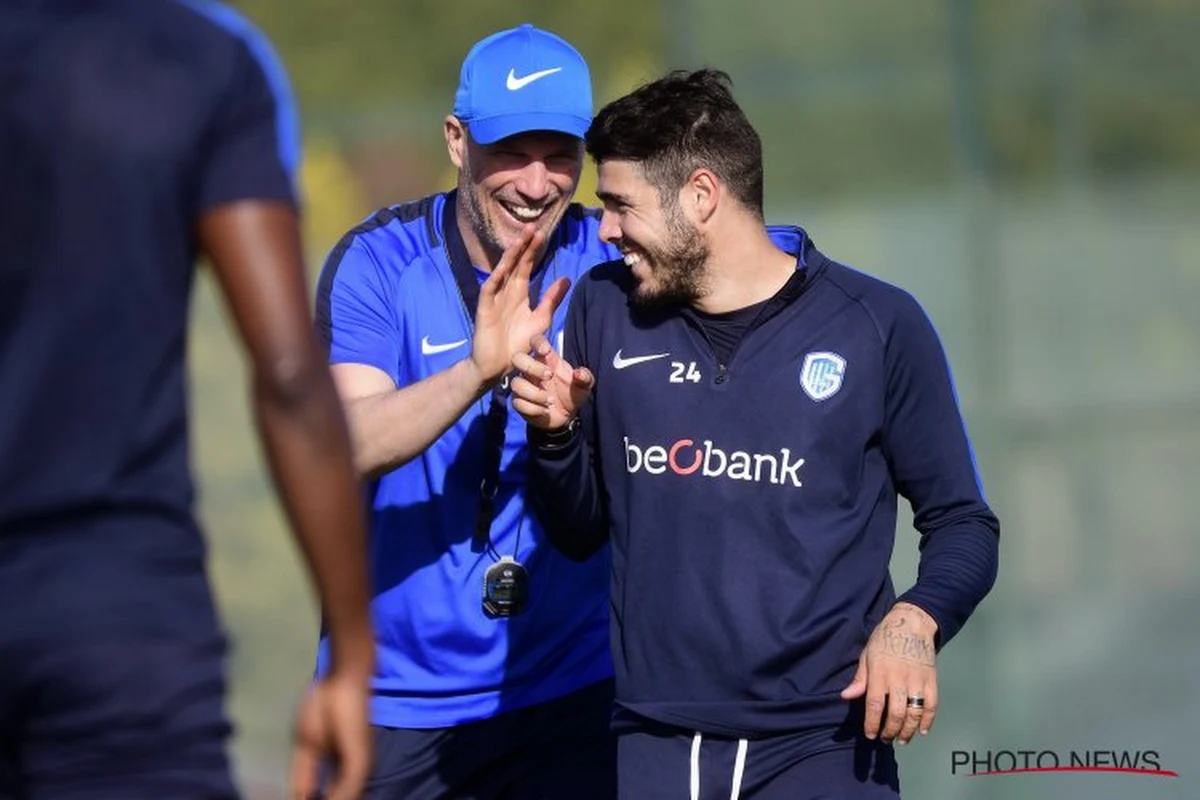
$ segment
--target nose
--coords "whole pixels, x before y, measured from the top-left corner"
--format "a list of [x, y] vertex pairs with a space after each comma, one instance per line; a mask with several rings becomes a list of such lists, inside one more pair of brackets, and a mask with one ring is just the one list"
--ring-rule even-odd
[[602, 212], [601, 221], [599, 231], [599, 235], [602, 241], [606, 243], [613, 244], [619, 241], [621, 237], [621, 229], [617, 214], [605, 208]]
[[523, 167], [516, 183], [516, 190], [525, 198], [534, 202], [539, 202], [544, 200], [550, 192], [550, 184], [548, 172], [544, 161], [533, 159]]

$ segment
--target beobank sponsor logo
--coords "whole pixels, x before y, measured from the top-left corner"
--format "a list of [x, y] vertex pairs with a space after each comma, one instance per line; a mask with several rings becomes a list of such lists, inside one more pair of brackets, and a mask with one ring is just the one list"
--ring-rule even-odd
[[739, 450], [728, 452], [706, 439], [699, 443], [690, 438], [682, 438], [668, 445], [639, 445], [624, 437], [627, 470], [631, 474], [643, 472], [653, 475], [661, 475], [669, 472], [682, 476], [693, 476], [717, 479], [725, 479], [801, 487], [800, 468], [806, 461], [802, 458], [794, 458], [787, 447], [771, 453], [755, 453]]

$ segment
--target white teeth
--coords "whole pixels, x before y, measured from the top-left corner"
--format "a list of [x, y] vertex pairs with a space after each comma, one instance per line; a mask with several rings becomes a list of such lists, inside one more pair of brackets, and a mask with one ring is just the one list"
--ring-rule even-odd
[[546, 208], [535, 208], [505, 204], [505, 208], [515, 217], [524, 221], [532, 221], [538, 219], [544, 212]]
[[628, 252], [623, 255], [624, 262], [628, 267], [633, 267], [641, 261], [641, 255], [633, 252]]

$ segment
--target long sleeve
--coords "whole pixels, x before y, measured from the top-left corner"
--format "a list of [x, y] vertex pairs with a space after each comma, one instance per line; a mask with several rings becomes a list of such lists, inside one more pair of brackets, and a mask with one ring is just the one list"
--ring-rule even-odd
[[986, 503], [970, 442], [959, 408], [945, 354], [933, 326], [915, 300], [906, 295], [887, 335], [885, 359], [886, 379], [884, 446], [897, 490], [912, 503], [915, 526], [921, 535], [917, 583], [898, 599], [925, 609], [938, 623], [938, 647], [944, 646], [959, 630], [994, 583], [998, 568], [999, 522]]
[[[608, 520], [603, 488], [595, 460], [597, 433], [593, 402], [589, 401], [580, 411], [580, 425], [573, 436], [563, 443], [552, 443], [542, 430], [529, 427], [530, 461], [528, 475], [528, 502], [555, 547], [572, 560], [583, 561], [599, 550], [608, 539]], [[565, 327], [563, 357], [574, 366], [590, 366], [586, 354], [587, 279], [583, 278], [577, 288], [571, 302]]]

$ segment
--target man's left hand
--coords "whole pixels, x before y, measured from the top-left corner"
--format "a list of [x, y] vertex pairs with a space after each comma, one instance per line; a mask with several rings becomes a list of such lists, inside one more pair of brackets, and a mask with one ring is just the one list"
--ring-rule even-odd
[[894, 605], [872, 633], [860, 658], [854, 680], [840, 695], [849, 701], [866, 695], [864, 733], [869, 740], [879, 736], [887, 742], [907, 743], [917, 731], [926, 735], [933, 724], [938, 704], [935, 652], [936, 623], [927, 612], [911, 604], [902, 602]]

